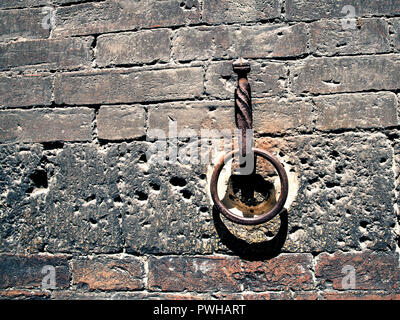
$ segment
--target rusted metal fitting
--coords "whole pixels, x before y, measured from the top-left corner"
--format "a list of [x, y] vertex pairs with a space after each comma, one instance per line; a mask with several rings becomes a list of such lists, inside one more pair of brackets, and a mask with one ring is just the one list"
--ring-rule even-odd
[[[241, 58], [233, 63], [233, 71], [238, 74], [238, 85], [235, 91], [235, 114], [236, 126], [241, 132], [241, 143], [239, 143], [239, 149], [231, 152], [222, 157], [215, 166], [211, 177], [210, 186], [210, 191], [212, 199], [217, 209], [225, 216], [232, 221], [240, 224], [249, 225], [257, 225], [268, 221], [275, 217], [278, 213], [282, 211], [288, 195], [288, 178], [285, 169], [279, 160], [272, 154], [264, 150], [253, 148], [250, 151], [246, 141], [251, 141], [251, 147], [253, 144], [252, 142], [253, 136], [245, 138], [248, 133], [248, 129], [252, 129], [253, 124], [253, 120], [251, 102], [251, 91], [247, 76], [250, 71], [250, 63]], [[280, 179], [281, 185], [280, 195], [274, 206], [267, 212], [257, 216], [251, 217], [247, 217], [236, 215], [228, 209], [226, 207], [218, 196], [217, 187], [220, 174], [225, 164], [233, 158], [237, 156], [244, 158], [248, 153], [254, 153], [254, 160], [256, 163], [256, 156], [262, 157], [271, 163], [277, 172]], [[253, 173], [255, 172], [256, 167], [254, 164]], [[241, 165], [244, 162], [240, 161]]]

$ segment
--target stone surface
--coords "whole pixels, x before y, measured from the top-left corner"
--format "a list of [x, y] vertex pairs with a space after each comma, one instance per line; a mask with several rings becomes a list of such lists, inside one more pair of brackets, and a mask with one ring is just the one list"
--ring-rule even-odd
[[4, 209], [1, 214], [0, 237], [0, 252], [37, 252], [41, 251], [63, 253], [114, 253], [122, 250], [122, 236], [119, 221], [121, 214], [119, 205], [120, 201], [118, 187], [117, 153], [113, 155], [116, 150], [105, 153], [98, 152], [96, 147], [87, 144], [72, 146], [57, 143], [53, 144], [34, 145], [30, 148], [14, 145], [1, 145], [1, 204]]
[[[163, 29], [162, 30], [142, 31], [131, 33], [124, 33], [103, 35], [98, 37], [96, 49], [96, 63], [100, 66], [116, 65], [131, 64], [129, 65], [159, 62], [168, 62], [170, 57], [170, 43], [171, 31]], [[157, 45], [157, 49], [155, 49], [155, 42]]]
[[92, 130], [91, 126], [94, 116], [94, 111], [87, 108], [73, 108], [69, 109], [48, 109], [12, 110], [0, 111], [0, 142], [4, 143], [17, 142], [41, 142], [64, 141], [90, 141], [92, 138]]
[[185, 99], [197, 97], [201, 95], [203, 91], [203, 73], [202, 68], [188, 68], [157, 70], [141, 71], [126, 69], [118, 69], [111, 71], [84, 72], [64, 73], [56, 77], [54, 93], [56, 103], [61, 104], [94, 104], [125, 103], [181, 99]]
[[86, 37], [84, 38], [74, 38], [59, 40], [39, 40], [21, 41], [4, 44], [0, 44], [0, 69], [8, 69], [12, 67], [32, 66], [49, 69], [72, 69], [91, 65], [91, 49], [92, 37]]

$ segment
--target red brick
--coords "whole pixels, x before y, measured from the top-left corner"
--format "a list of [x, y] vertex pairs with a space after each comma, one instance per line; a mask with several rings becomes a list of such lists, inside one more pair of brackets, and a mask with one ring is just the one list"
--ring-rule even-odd
[[400, 300], [400, 294], [384, 292], [363, 292], [353, 291], [349, 292], [347, 291], [343, 292], [331, 291], [321, 293], [321, 298], [325, 300]]
[[21, 290], [2, 290], [4, 291], [0, 291], [0, 299], [11, 299], [15, 300], [16, 299], [27, 300], [31, 299], [35, 300], [48, 299], [50, 298], [50, 293], [41, 291]]
[[290, 300], [291, 298], [290, 292], [271, 292], [253, 293], [247, 292], [245, 293], [219, 293], [214, 295], [219, 299], [228, 300]]
[[66, 256], [35, 255], [29, 256], [5, 254], [0, 256], [0, 288], [22, 288], [26, 289], [35, 288], [41, 288], [43, 279], [46, 275], [41, 272], [43, 267], [49, 265], [55, 267], [55, 275], [56, 287], [57, 289], [69, 287], [70, 277], [69, 263]]
[[90, 290], [136, 290], [143, 289], [144, 285], [144, 267], [143, 263], [140, 259], [132, 257], [114, 258], [116, 257], [97, 257], [92, 259], [88, 258], [73, 260], [72, 265], [73, 283], [79, 286], [87, 285]]
[[87, 108], [72, 108], [70, 109], [41, 109], [19, 110], [10, 110], [0, 111], [0, 142], [41, 142], [64, 141], [88, 141], [92, 139], [92, 132], [91, 125], [94, 115], [94, 111]]
[[190, 291], [203, 292], [219, 290], [226, 291], [236, 291], [240, 290], [240, 284], [234, 274], [240, 273], [241, 268], [239, 259], [227, 257], [183, 257], [172, 257], [152, 258], [149, 262], [149, 289], [153, 291], [174, 291], [178, 292], [186, 290]]
[[264, 262], [253, 262], [243, 261], [237, 258], [231, 257], [207, 256], [209, 257], [163, 257], [158, 259], [154, 258], [150, 260], [149, 269], [149, 289], [153, 291], [182, 291], [186, 290], [199, 292], [216, 291], [233, 291], [237, 292], [242, 290], [259, 291], [291, 289], [304, 290], [308, 290], [314, 287], [311, 271], [311, 256], [306, 254], [285, 254]]
[[312, 256], [308, 254], [282, 254], [272, 259], [264, 262], [243, 262], [243, 267], [241, 275], [241, 284], [243, 284], [245, 289], [253, 291], [280, 290], [286, 289], [299, 290], [312, 290], [315, 286], [312, 275], [311, 268], [312, 263], [311, 260]]
[[338, 252], [333, 254], [322, 253], [318, 258], [315, 272], [317, 279], [321, 285], [326, 285], [327, 282], [332, 282], [333, 289], [340, 290], [347, 289], [342, 287], [342, 280], [348, 273], [342, 271], [344, 266], [352, 266], [355, 270], [355, 289], [360, 290], [393, 290], [398, 289], [399, 273], [398, 256], [390, 254], [367, 252], [358, 252], [348, 253]]

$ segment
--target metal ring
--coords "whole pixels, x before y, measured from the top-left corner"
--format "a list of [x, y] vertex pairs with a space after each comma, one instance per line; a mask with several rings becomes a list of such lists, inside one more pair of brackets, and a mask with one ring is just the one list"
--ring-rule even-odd
[[210, 191], [212, 199], [218, 210], [226, 217], [230, 220], [237, 223], [247, 225], [257, 225], [268, 221], [275, 217], [283, 208], [288, 195], [288, 178], [285, 169], [278, 159], [267, 151], [261, 149], [253, 148], [254, 153], [263, 157], [271, 163], [277, 171], [281, 182], [281, 190], [279, 199], [273, 208], [269, 211], [257, 217], [247, 218], [236, 215], [226, 208], [218, 196], [217, 187], [219, 177], [223, 167], [230, 159], [239, 154], [239, 150], [235, 150], [227, 154], [219, 160], [213, 171], [210, 183]]

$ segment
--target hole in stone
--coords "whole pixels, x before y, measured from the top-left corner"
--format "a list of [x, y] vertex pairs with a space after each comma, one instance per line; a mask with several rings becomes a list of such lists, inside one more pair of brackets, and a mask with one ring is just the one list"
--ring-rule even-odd
[[92, 194], [86, 198], [85, 201], [88, 202], [89, 202], [96, 199], [96, 196], [93, 194]]
[[360, 226], [363, 228], [366, 228], [368, 224], [368, 222], [363, 220], [363, 221], [360, 222]]
[[113, 202], [122, 202], [122, 200], [119, 194], [115, 196], [113, 200], [115, 201]]
[[251, 217], [255, 215], [259, 215], [270, 210], [276, 203], [277, 196], [274, 183], [266, 179], [259, 174], [252, 174], [250, 175], [232, 175], [229, 179], [227, 193], [223, 202], [230, 207], [234, 207], [242, 212], [243, 216], [247, 216]]
[[331, 153], [332, 156], [336, 158], [337, 157], [339, 156], [339, 153], [335, 150], [334, 149]]
[[57, 141], [53, 142], [44, 142], [42, 143], [43, 147], [44, 150], [48, 150], [61, 149], [64, 147], [64, 143], [60, 141]]
[[90, 217], [89, 220], [90, 223], [93, 224], [97, 224], [97, 220], [92, 217]]
[[209, 207], [203, 206], [201, 207], [200, 208], [200, 212], [206, 213], [206, 211], [207, 213], [209, 209], [207, 208]]
[[361, 243], [365, 242], [370, 241], [370, 240], [371, 239], [366, 236], [361, 236], [363, 237], [359, 237], [361, 238], [359, 239]]
[[202, 180], [206, 179], [206, 175], [205, 174], [201, 174], [200, 173], [199, 178]]
[[138, 200], [142, 201], [146, 201], [148, 199], [148, 195], [144, 192], [140, 191], [136, 191], [135, 194]]
[[[29, 177], [32, 182], [34, 186], [34, 188], [48, 188], [48, 182], [47, 173], [45, 170], [39, 169], [37, 170], [35, 170]], [[32, 189], [33, 192], [33, 188], [29, 188]]]
[[147, 163], [147, 157], [145, 153], [142, 153], [139, 158], [139, 162], [142, 163]]
[[185, 179], [178, 177], [173, 177], [170, 179], [170, 183], [174, 186], [184, 187], [187, 183]]
[[150, 182], [150, 187], [154, 190], [159, 191], [161, 187], [158, 183], [152, 182], [151, 184]]
[[192, 197], [192, 193], [188, 190], [184, 189], [186, 190], [182, 190], [181, 193], [185, 199], [190, 199]]

